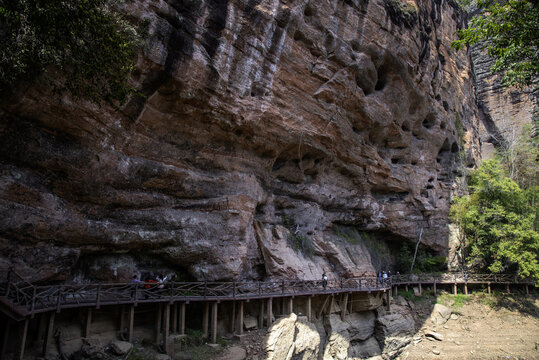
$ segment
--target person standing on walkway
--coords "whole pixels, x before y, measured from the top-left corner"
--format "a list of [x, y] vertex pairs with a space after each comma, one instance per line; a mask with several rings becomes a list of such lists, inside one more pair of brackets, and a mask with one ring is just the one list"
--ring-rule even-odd
[[327, 285], [327, 278], [328, 280], [326, 273], [324, 272], [322, 276], [322, 283], [324, 290], [326, 289]]
[[131, 298], [135, 298], [136, 296], [138, 286], [142, 283], [138, 278], [138, 277], [135, 273], [131, 281]]

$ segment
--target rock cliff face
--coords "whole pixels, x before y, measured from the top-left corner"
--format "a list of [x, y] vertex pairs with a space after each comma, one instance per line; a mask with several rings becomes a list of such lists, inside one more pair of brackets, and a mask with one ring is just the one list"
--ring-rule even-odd
[[[319, 278], [324, 270], [331, 276], [357, 276], [376, 271], [375, 266], [388, 266], [403, 241], [416, 241], [422, 231], [422, 242], [439, 252], [447, 251], [449, 201], [459, 166], [471, 166], [479, 148], [476, 131], [476, 114], [467, 55], [449, 48], [455, 32], [464, 20], [454, 4], [443, 0], [408, 1], [394, 0], [302, 0], [186, 0], [129, 2], [125, 10], [134, 18], [150, 21], [150, 37], [138, 58], [138, 69], [131, 80], [147, 97], [133, 100], [118, 111], [53, 95], [45, 85], [23, 86], [0, 106], [0, 266], [12, 266], [33, 280], [66, 278], [125, 280], [137, 271], [174, 269], [185, 279], [225, 280], [280, 277]], [[380, 243], [391, 256], [374, 262]]]
[[334, 360], [357, 359], [395, 359], [411, 341], [415, 330], [415, 325], [412, 313], [406, 301], [401, 298], [403, 305], [392, 304], [394, 311], [390, 312], [381, 307], [376, 310], [356, 312], [349, 314], [342, 319], [339, 314], [331, 313], [324, 317], [324, 321], [317, 320], [312, 323], [307, 321], [306, 317], [300, 317], [293, 313], [287, 317], [280, 318], [269, 330], [265, 344], [265, 359], [274, 360], [291, 358], [296, 359], [311, 359]]
[[515, 88], [504, 88], [501, 83], [501, 76], [491, 74], [490, 69], [494, 62], [478, 45], [471, 48], [471, 56], [474, 68], [476, 91], [480, 122], [479, 132], [482, 145], [482, 158], [488, 158], [493, 156], [496, 148], [508, 144], [514, 144], [520, 136], [523, 127], [527, 124], [532, 125], [539, 117], [539, 84], [523, 90]]

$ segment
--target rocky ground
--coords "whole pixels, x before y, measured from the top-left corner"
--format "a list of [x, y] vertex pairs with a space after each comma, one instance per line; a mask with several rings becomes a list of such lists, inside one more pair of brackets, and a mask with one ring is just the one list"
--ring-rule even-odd
[[[469, 296], [443, 294], [437, 297], [427, 294], [420, 297], [404, 293], [394, 299], [393, 308], [410, 307], [418, 329], [411, 342], [396, 358], [401, 360], [422, 359], [539, 359], [539, 298], [504, 294], [487, 295], [483, 293], [473, 294]], [[263, 331], [254, 331], [247, 334], [217, 358], [221, 360], [238, 359], [265, 359], [264, 349], [267, 334]], [[370, 359], [387, 358], [378, 356]]]
[[[345, 321], [340, 321], [340, 315], [333, 313], [312, 323], [306, 321], [306, 317], [293, 314], [276, 322], [269, 333], [264, 329], [245, 330], [242, 336], [218, 337], [216, 345], [208, 345], [201, 332], [189, 329], [186, 336], [175, 335], [170, 338], [173, 356], [161, 354], [152, 341], [145, 338], [143, 333], [151, 333], [152, 329], [139, 328], [134, 345], [117, 340], [110, 342], [110, 334], [83, 340], [82, 348], [69, 358], [75, 359], [144, 360], [150, 359], [173, 360], [264, 360], [299, 359], [342, 360], [365, 359], [376, 360], [399, 359], [539, 359], [539, 299], [536, 294], [531, 296], [497, 293], [493, 295], [475, 293], [469, 296], [442, 293], [435, 297], [428, 291], [424, 291], [422, 296], [415, 296], [413, 292], [399, 292], [399, 296], [393, 297], [389, 313], [383, 305], [374, 312], [366, 311], [347, 315]], [[71, 354], [70, 342], [63, 340], [62, 347], [65, 352]], [[30, 351], [27, 358], [37, 358]]]
[[[411, 344], [402, 353], [398, 359], [539, 359], [539, 300], [535, 297], [526, 297], [501, 294], [491, 296], [482, 293], [466, 297], [462, 295], [443, 295], [436, 300], [432, 297], [419, 301], [410, 301], [416, 308], [420, 327]], [[432, 321], [425, 312], [429, 301], [435, 301], [446, 305], [451, 311], [450, 317], [446, 322], [438, 321]], [[438, 334], [441, 341], [436, 339], [428, 334], [434, 332]]]

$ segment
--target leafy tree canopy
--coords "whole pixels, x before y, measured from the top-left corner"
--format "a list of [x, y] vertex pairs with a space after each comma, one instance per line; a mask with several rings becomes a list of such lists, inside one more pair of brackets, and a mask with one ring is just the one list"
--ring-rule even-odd
[[486, 48], [489, 55], [494, 58], [495, 62], [491, 69], [492, 72], [504, 72], [502, 82], [507, 86], [516, 86], [523, 87], [531, 84], [536, 80], [539, 73], [539, 2], [532, 0], [509, 0], [505, 1], [487, 0], [477, 0], [477, 7], [482, 10], [480, 14], [474, 17], [470, 22], [469, 27], [458, 31], [459, 39], [453, 42], [452, 46], [458, 50], [465, 46], [480, 43]]
[[87, 99], [97, 103], [104, 101], [111, 104], [124, 101], [133, 90], [127, 83], [128, 76], [133, 69], [136, 50], [141, 41], [141, 33], [113, 8], [119, 3], [115, 0], [0, 0], [0, 90], [11, 89], [20, 80], [35, 80], [41, 73], [52, 84], [57, 92], [69, 92], [76, 98]]
[[493, 273], [503, 273], [512, 272], [517, 273], [522, 277], [531, 277], [539, 285], [539, 234], [537, 226], [538, 203], [539, 187], [533, 186], [525, 190], [507, 176], [498, 160], [494, 159], [485, 162], [470, 176], [470, 196], [464, 196], [456, 199], [451, 209], [451, 216], [453, 221], [458, 224], [466, 240], [465, 246], [467, 254], [466, 260], [469, 266], [478, 271], [489, 271]]

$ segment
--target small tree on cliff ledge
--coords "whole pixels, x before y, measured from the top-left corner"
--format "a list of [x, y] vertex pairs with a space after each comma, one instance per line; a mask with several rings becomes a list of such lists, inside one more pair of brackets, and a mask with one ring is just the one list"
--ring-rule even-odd
[[539, 236], [536, 218], [539, 210], [537, 202], [539, 191], [538, 186], [533, 186], [524, 191], [514, 181], [507, 177], [498, 161], [494, 159], [485, 162], [470, 176], [470, 189], [471, 195], [457, 198], [451, 208], [451, 218], [460, 228], [466, 239], [465, 247], [467, 252], [466, 260], [469, 266], [478, 271], [489, 271], [493, 273], [505, 273], [512, 272], [517, 273], [522, 277], [531, 277], [539, 286]]
[[96, 103], [103, 101], [112, 104], [125, 101], [128, 95], [134, 92], [127, 82], [130, 73], [133, 69], [136, 51], [141, 41], [144, 30], [135, 28], [114, 8], [123, 0], [77, 0], [63, 1], [41, 0], [0, 0], [0, 91], [8, 91], [21, 80], [33, 81], [40, 75], [52, 85], [57, 92], [69, 92], [76, 98], [88, 99]]
[[483, 11], [471, 20], [468, 28], [458, 31], [459, 39], [453, 42], [452, 46], [458, 50], [467, 45], [471, 45], [482, 42], [489, 55], [494, 58], [495, 62], [491, 69], [492, 72], [504, 72], [502, 82], [507, 86], [517, 86], [521, 87], [530, 85], [538, 78], [539, 72], [539, 3], [534, 0], [510, 0], [506, 1], [486, 0], [477, 0], [477, 7]]

